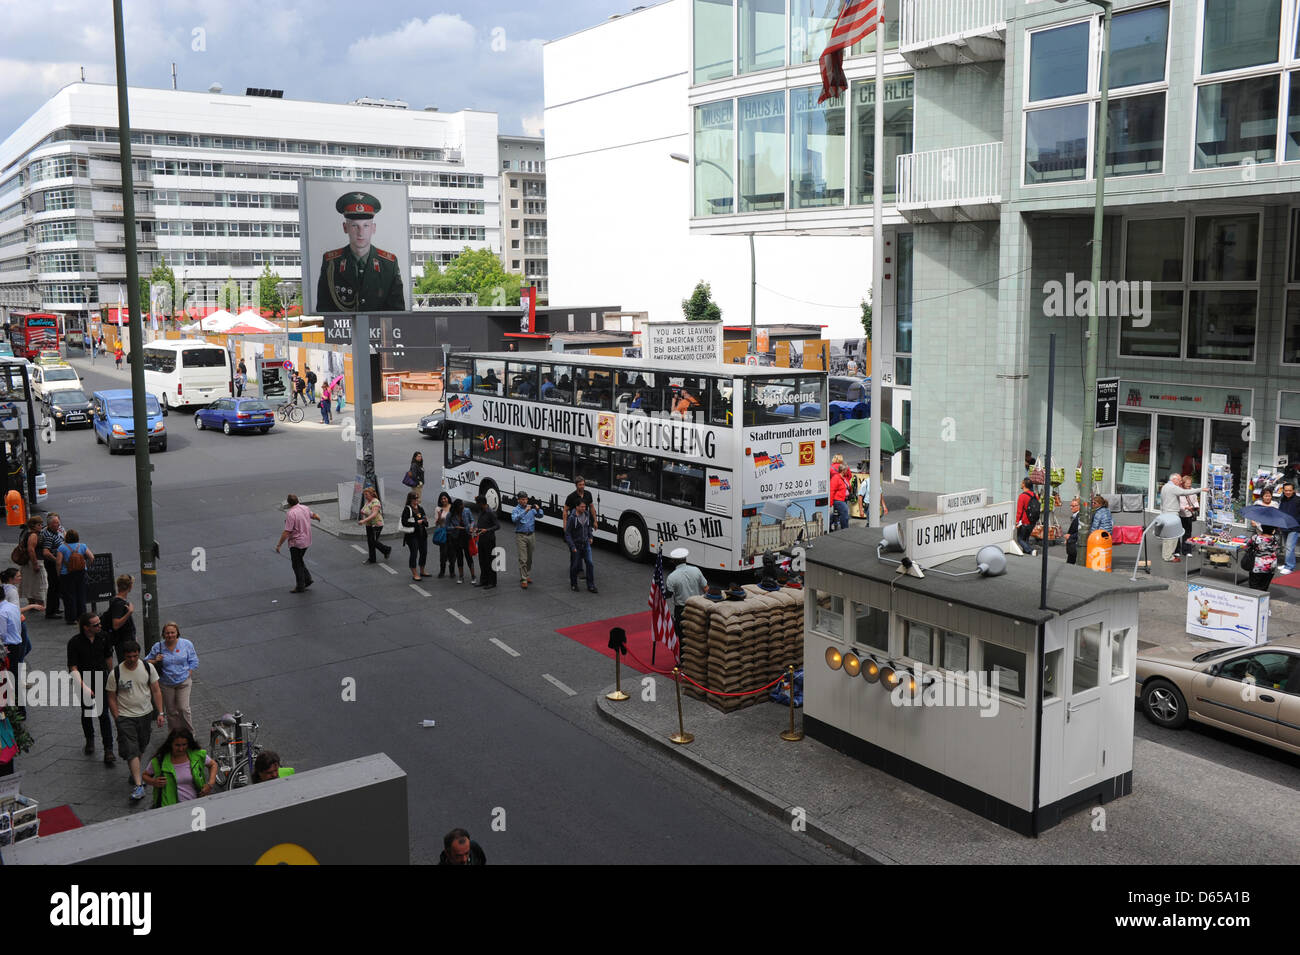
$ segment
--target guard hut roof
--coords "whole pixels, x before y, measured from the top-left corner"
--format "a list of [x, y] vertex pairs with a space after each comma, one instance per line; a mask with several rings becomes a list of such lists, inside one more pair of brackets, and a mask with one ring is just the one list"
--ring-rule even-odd
[[923, 579], [897, 573], [899, 552], [885, 552], [886, 560], [878, 559], [876, 551], [883, 539], [882, 530], [871, 528], [855, 528], [819, 537], [807, 551], [806, 562], [886, 585], [893, 583], [895, 588], [1037, 625], [1071, 612], [1105, 596], [1167, 590], [1167, 583], [1148, 578], [1134, 583], [1126, 575], [1094, 571], [1058, 560], [1049, 560], [1047, 610], [1040, 609], [1041, 559], [1008, 555], [1005, 574], [986, 578], [975, 574], [956, 578], [929, 572], [935, 568], [953, 574], [977, 569], [974, 556], [954, 558], [943, 564], [921, 565], [927, 572]]

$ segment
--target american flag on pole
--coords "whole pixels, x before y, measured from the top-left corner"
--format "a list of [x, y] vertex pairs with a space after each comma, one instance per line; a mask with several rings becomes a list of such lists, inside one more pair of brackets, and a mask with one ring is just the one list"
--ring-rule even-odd
[[661, 643], [676, 656], [678, 642], [671, 609], [665, 595], [665, 585], [663, 572], [662, 551], [658, 550], [656, 557], [655, 570], [648, 602], [651, 613], [651, 622], [652, 642], [656, 644]]
[[844, 50], [859, 42], [875, 30], [883, 20], [883, 3], [878, 0], [847, 0], [832, 29], [829, 42], [819, 59], [822, 82], [822, 91], [817, 103], [841, 95], [849, 87], [842, 68]]

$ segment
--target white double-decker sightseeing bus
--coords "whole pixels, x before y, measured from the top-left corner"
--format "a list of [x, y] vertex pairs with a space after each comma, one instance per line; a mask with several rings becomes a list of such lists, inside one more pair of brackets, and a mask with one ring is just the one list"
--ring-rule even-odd
[[658, 544], [687, 547], [692, 564], [741, 571], [761, 562], [762, 553], [818, 537], [827, 528], [829, 471], [827, 381], [825, 372], [551, 353], [462, 353], [450, 356], [446, 373], [446, 416], [455, 433], [446, 440], [442, 488], [467, 502], [481, 492], [492, 507], [511, 507], [520, 490], [541, 501], [550, 526], [559, 527], [564, 502], [582, 476], [595, 502], [598, 538], [617, 542], [627, 558], [644, 559]]

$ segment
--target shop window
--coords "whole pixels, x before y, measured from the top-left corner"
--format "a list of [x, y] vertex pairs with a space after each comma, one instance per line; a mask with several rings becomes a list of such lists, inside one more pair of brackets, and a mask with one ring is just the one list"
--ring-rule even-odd
[[813, 625], [815, 629], [825, 634], [840, 638], [844, 637], [844, 597], [824, 591], [813, 591], [814, 611]]

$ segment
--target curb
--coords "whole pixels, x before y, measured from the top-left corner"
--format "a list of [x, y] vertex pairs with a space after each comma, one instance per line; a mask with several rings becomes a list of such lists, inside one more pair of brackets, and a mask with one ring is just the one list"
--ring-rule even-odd
[[[765, 814], [786, 824], [790, 823], [792, 807], [785, 800], [733, 774], [707, 757], [701, 756], [632, 720], [619, 715], [614, 704], [604, 696], [615, 688], [612, 684], [596, 695], [594, 702], [601, 717], [632, 737], [651, 743], [677, 761], [714, 781], [725, 785], [728, 790]], [[856, 862], [872, 865], [893, 865], [901, 863], [884, 852], [853, 839], [833, 828], [807, 819], [804, 832]]]

